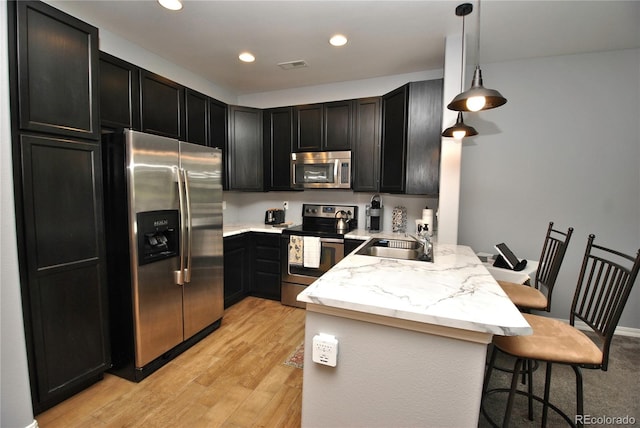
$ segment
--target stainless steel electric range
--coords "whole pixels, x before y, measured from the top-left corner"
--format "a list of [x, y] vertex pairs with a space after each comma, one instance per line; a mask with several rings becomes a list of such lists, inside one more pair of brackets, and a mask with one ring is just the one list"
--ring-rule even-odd
[[303, 204], [302, 211], [302, 225], [291, 227], [283, 231], [281, 244], [282, 254], [282, 269], [281, 302], [287, 305], [305, 308], [305, 304], [296, 300], [297, 295], [337, 263], [344, 258], [344, 235], [357, 227], [358, 207], [353, 205]]

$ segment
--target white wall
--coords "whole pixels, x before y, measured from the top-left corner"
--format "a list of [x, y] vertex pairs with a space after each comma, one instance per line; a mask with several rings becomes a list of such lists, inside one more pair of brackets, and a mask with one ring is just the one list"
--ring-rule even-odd
[[412, 81], [416, 81], [443, 78], [443, 70], [439, 69], [398, 75], [321, 85], [295, 88], [285, 90], [243, 95], [238, 96], [239, 105], [261, 108], [266, 108], [306, 104], [330, 101], [380, 96]]
[[[373, 194], [348, 191], [324, 190], [306, 190], [302, 192], [271, 192], [259, 194], [246, 192], [224, 192], [226, 208], [223, 213], [224, 223], [227, 225], [249, 223], [263, 223], [265, 210], [269, 208], [282, 208], [284, 200], [289, 202], [289, 209], [285, 214], [287, 223], [301, 224], [302, 218], [302, 203], [311, 203], [345, 204], [358, 206], [358, 228], [365, 228], [365, 206], [370, 203]], [[383, 205], [383, 230], [388, 232], [392, 230], [391, 220], [393, 208], [399, 206], [407, 207], [407, 233], [415, 233], [415, 219], [422, 218], [422, 209], [426, 207], [435, 208], [439, 200], [413, 195], [400, 195], [380, 194]]]
[[13, 186], [9, 99], [8, 58], [6, 54], [8, 45], [7, 10], [6, 0], [0, 3], [0, 45], [4, 54], [0, 56], [0, 217], [0, 250], [1, 254], [0, 275], [0, 325], [1, 329], [0, 342], [0, 427], [26, 427], [34, 422], [29, 384], [24, 330], [22, 312], [16, 241]]
[[[465, 121], [477, 128], [479, 135], [463, 141], [460, 209], [459, 242], [480, 251], [494, 252], [493, 245], [504, 240], [520, 258], [538, 259], [548, 222], [553, 220], [558, 228], [574, 227], [574, 233], [553, 296], [552, 315], [566, 320], [588, 235], [594, 233], [598, 243], [635, 255], [640, 245], [640, 49], [533, 59], [482, 66], [485, 86], [499, 90], [509, 101], [500, 108], [465, 116]], [[621, 326], [640, 328], [640, 284], [636, 284], [620, 323]]]
[[[200, 92], [228, 104], [237, 104], [237, 95], [232, 91], [215, 84], [195, 74], [178, 64], [174, 64], [157, 55], [150, 52], [133, 43], [114, 34], [104, 29], [99, 29], [99, 46], [100, 50], [110, 54], [154, 73], [159, 74], [189, 88]], [[55, 2], [54, 7], [64, 10], [64, 2]]]

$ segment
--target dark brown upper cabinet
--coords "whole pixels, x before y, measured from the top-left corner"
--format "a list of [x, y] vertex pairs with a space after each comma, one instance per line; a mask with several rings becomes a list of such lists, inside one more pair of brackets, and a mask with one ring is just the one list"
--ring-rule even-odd
[[229, 190], [258, 191], [263, 191], [263, 148], [262, 133], [263, 129], [262, 120], [262, 110], [254, 108], [235, 106], [228, 106], [228, 118], [229, 122], [228, 129], [227, 170]]
[[381, 103], [380, 97], [367, 98], [355, 100], [354, 127], [354, 134], [352, 156], [352, 166], [353, 172], [352, 189], [355, 191], [366, 192], [377, 192], [379, 188], [380, 156]]
[[324, 135], [323, 112], [323, 104], [314, 104], [310, 105], [294, 106], [294, 146], [293, 151], [297, 152], [312, 151], [318, 151], [322, 150], [322, 144]]
[[294, 106], [294, 152], [350, 150], [351, 146], [353, 119], [353, 100], [347, 100], [325, 103]]
[[382, 97], [382, 116], [381, 177], [380, 192], [430, 195], [437, 195], [439, 191], [439, 171], [441, 144], [440, 132], [442, 116], [442, 79], [409, 83], [387, 94]]
[[228, 127], [227, 113], [228, 105], [222, 102], [211, 98], [209, 100], [209, 124], [210, 146], [226, 151], [227, 137], [227, 125]]
[[187, 88], [186, 91], [186, 131], [185, 140], [188, 142], [205, 146], [209, 146], [209, 98], [205, 95]]
[[292, 147], [293, 137], [293, 107], [283, 107], [279, 108], [267, 109], [263, 111], [263, 125], [264, 157], [264, 180], [265, 190], [277, 190], [284, 191], [291, 190], [291, 166], [290, 155]]
[[41, 2], [21, 1], [17, 3], [17, 62], [19, 82], [19, 125], [21, 129], [89, 139], [99, 139], [100, 133], [98, 93], [99, 89], [98, 72], [98, 29]]
[[324, 136], [322, 150], [333, 151], [350, 150], [352, 145], [353, 113], [353, 100], [340, 101], [327, 103], [324, 104]]
[[106, 53], [100, 51], [100, 111], [101, 127], [106, 128], [130, 128], [136, 130], [140, 130], [139, 68], [134, 65]]
[[141, 131], [164, 136], [184, 140], [185, 134], [185, 88], [181, 85], [168, 79], [145, 70], [141, 70], [140, 74], [141, 104]]

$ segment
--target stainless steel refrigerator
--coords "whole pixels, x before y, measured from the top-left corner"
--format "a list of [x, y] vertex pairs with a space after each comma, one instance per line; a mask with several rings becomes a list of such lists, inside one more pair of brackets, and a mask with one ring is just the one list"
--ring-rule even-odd
[[103, 148], [105, 195], [105, 215], [113, 373], [138, 382], [218, 327], [223, 315], [223, 265], [221, 151], [164, 137], [128, 130], [103, 136]]

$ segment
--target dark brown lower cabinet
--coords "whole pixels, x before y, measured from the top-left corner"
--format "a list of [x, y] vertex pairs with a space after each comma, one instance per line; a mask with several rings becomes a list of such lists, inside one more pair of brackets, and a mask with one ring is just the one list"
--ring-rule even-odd
[[280, 234], [266, 233], [252, 233], [253, 247], [253, 281], [251, 294], [255, 296], [280, 301], [281, 294], [280, 257]]
[[248, 295], [250, 287], [251, 277], [250, 248], [247, 244], [247, 234], [243, 234], [224, 238], [224, 307], [226, 308], [241, 300]]
[[358, 247], [365, 242], [365, 240], [355, 239], [345, 239], [344, 242], [344, 253], [345, 257], [353, 251]]
[[19, 139], [21, 160], [21, 199], [22, 203], [21, 264], [26, 277], [22, 282], [24, 311], [33, 405], [36, 414], [62, 401], [102, 377], [110, 365], [110, 360], [103, 218], [100, 149], [98, 142], [86, 142], [38, 135], [22, 134]]
[[250, 232], [224, 238], [224, 295], [225, 309], [250, 295], [279, 301], [281, 281], [280, 272], [280, 233], [266, 233]]

